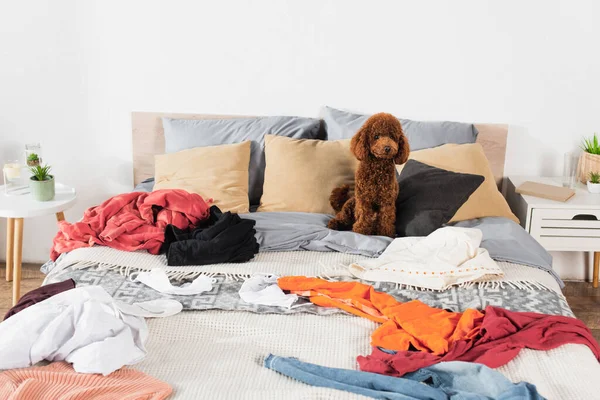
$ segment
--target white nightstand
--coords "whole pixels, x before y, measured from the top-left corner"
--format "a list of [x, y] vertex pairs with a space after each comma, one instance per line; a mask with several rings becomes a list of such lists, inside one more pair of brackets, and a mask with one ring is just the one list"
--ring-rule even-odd
[[75, 203], [76, 199], [76, 193], [73, 188], [57, 183], [55, 193], [55, 197], [53, 201], [39, 202], [34, 200], [29, 193], [21, 195], [6, 196], [4, 192], [4, 187], [0, 184], [0, 217], [7, 217], [7, 238], [6, 261], [6, 281], [13, 280], [13, 306], [19, 300], [20, 294], [21, 267], [22, 255], [23, 226], [24, 218], [28, 218], [52, 214], [56, 214], [57, 221], [65, 220], [63, 212]]
[[548, 251], [587, 251], [594, 252], [593, 286], [598, 288], [598, 281], [600, 262], [600, 195], [589, 193], [585, 185], [578, 183], [575, 189], [577, 193], [565, 203], [532, 196], [517, 194], [514, 189], [527, 181], [533, 181], [557, 186], [561, 186], [561, 178], [532, 177], [524, 176], [509, 176], [507, 180], [506, 197], [511, 209], [520, 220], [523, 227]]

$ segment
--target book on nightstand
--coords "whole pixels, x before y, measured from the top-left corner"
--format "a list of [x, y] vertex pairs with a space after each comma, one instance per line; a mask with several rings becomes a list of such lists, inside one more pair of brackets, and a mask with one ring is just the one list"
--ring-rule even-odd
[[539, 183], [537, 182], [528, 181], [516, 188], [516, 192], [520, 194], [533, 196], [558, 201], [565, 202], [575, 195], [575, 191], [567, 187], [556, 186]]

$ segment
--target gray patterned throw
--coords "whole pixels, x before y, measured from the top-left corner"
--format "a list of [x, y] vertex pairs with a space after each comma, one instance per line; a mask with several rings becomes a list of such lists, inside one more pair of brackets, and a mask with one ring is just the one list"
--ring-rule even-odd
[[[211, 291], [195, 295], [183, 296], [162, 294], [113, 270], [95, 266], [84, 269], [69, 267], [50, 274], [46, 283], [52, 283], [72, 278], [78, 286], [99, 285], [115, 298], [128, 304], [162, 298], [172, 298], [182, 303], [184, 310], [234, 310], [261, 313], [289, 314], [302, 313], [325, 315], [345, 312], [335, 308], [318, 307], [302, 298], [290, 309], [280, 307], [249, 304], [240, 299], [238, 292], [242, 284], [239, 280], [227, 279], [223, 276], [215, 276], [216, 281]], [[374, 283], [375, 290], [388, 293], [401, 302], [417, 299], [433, 307], [451, 310], [455, 312], [461, 312], [469, 308], [482, 309], [489, 305], [521, 312], [532, 312], [573, 317], [574, 316], [562, 294], [539, 287], [519, 288], [510, 285], [496, 286], [474, 285], [470, 287], [454, 287], [444, 292], [415, 290], [400, 287], [393, 283]]]

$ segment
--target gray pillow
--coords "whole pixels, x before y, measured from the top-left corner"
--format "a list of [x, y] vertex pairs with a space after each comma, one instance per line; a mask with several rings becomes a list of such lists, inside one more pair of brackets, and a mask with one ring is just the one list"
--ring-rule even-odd
[[[473, 124], [444, 121], [416, 121], [405, 119], [400, 119], [404, 132], [408, 139], [411, 151], [435, 147], [449, 143], [462, 144], [476, 142], [478, 132]], [[322, 111], [323, 118], [328, 140], [338, 140], [351, 138], [369, 117], [368, 115], [355, 114], [325, 106]]]
[[133, 192], [152, 192], [155, 182], [154, 176], [145, 180], [139, 183], [134, 187]]
[[224, 119], [192, 120], [163, 118], [166, 153], [172, 153], [191, 148], [217, 145], [238, 143], [251, 140], [251, 152], [249, 170], [249, 198], [251, 206], [259, 203], [263, 188], [265, 164], [264, 147], [264, 138], [266, 134], [276, 135], [299, 139], [323, 139], [324, 137], [320, 119], [297, 117], [276, 116], [268, 117]]

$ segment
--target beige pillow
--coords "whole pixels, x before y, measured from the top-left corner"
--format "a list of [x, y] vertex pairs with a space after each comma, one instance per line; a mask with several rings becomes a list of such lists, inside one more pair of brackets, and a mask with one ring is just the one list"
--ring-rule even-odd
[[212, 198], [215, 204], [223, 211], [230, 211], [240, 213], [249, 212], [248, 184], [250, 152], [250, 140], [240, 143], [215, 146], [201, 147], [185, 150], [179, 152], [155, 156], [155, 181], [154, 190], [163, 189], [183, 189], [191, 193], [197, 193], [205, 199]]
[[[459, 209], [451, 220], [451, 222], [490, 216], [508, 217], [519, 224], [518, 218], [511, 211], [506, 201], [498, 189], [491, 168], [480, 144], [448, 144], [433, 148], [410, 152], [410, 158], [432, 166], [456, 172], [475, 174], [484, 176], [485, 180], [480, 186]], [[401, 172], [403, 166], [398, 166], [398, 171]]]
[[258, 211], [290, 211], [333, 214], [334, 212], [329, 203], [329, 197], [333, 188], [346, 184], [354, 188], [354, 175], [358, 162], [350, 150], [350, 140], [328, 141], [304, 139], [293, 139], [281, 136], [265, 135], [265, 150], [266, 166], [263, 193]]

